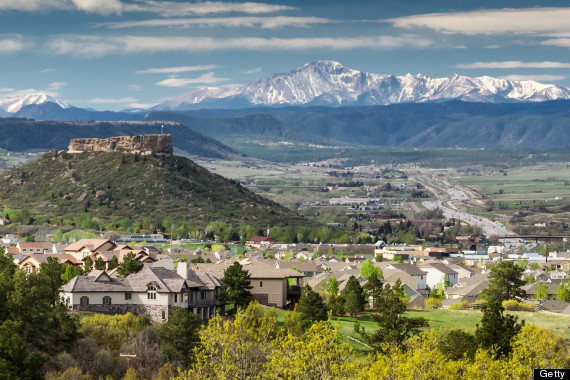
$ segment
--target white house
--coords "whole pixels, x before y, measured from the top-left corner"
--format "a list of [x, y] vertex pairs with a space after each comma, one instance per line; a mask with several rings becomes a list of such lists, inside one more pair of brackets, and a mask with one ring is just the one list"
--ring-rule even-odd
[[426, 289], [427, 285], [427, 272], [417, 266], [413, 264], [408, 263], [386, 262], [381, 262], [376, 264], [383, 270], [386, 269], [393, 269], [402, 271], [406, 273], [416, 280], [416, 289]]
[[455, 286], [458, 282], [458, 273], [452, 269], [448, 266], [442, 263], [425, 263], [417, 266], [423, 271], [427, 272], [427, 284], [431, 289], [435, 288], [439, 284], [444, 285], [446, 278], [449, 286]]

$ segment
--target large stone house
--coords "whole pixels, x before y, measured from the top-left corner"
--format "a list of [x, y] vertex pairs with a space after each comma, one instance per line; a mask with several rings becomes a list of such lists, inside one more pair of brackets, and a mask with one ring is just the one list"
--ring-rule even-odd
[[67, 301], [71, 310], [80, 312], [123, 313], [145, 314], [152, 320], [158, 322], [169, 319], [171, 306], [176, 306], [184, 308], [200, 316], [203, 320], [207, 320], [224, 311], [224, 305], [216, 298], [220, 283], [198, 270], [189, 270], [185, 262], [179, 262], [176, 271], [162, 267], [148, 267], [125, 278], [118, 278], [110, 277], [105, 271], [95, 270], [91, 272], [86, 276], [77, 276], [61, 288], [62, 297]]
[[[295, 302], [300, 296], [300, 288], [304, 274], [288, 268], [274, 268], [273, 266], [265, 264], [256, 260], [244, 259], [239, 262], [247, 272], [248, 271], [251, 277], [251, 286], [253, 287], [250, 291], [255, 299], [260, 303], [264, 305], [280, 308], [285, 308], [290, 301]], [[192, 269], [198, 269], [220, 282], [224, 275], [224, 270], [234, 263], [228, 260], [209, 264], [196, 264]], [[289, 285], [289, 279], [296, 283], [295, 285]]]

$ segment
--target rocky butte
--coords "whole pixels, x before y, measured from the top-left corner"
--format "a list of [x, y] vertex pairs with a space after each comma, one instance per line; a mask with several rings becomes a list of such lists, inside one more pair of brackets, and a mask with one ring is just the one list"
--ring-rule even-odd
[[71, 139], [68, 149], [69, 153], [79, 153], [87, 151], [99, 151], [110, 152], [117, 151], [137, 153], [150, 155], [151, 154], [164, 154], [173, 155], [172, 139], [170, 134], [146, 134], [148, 135], [124, 136], [117, 136], [104, 139], [96, 138], [87, 138]]

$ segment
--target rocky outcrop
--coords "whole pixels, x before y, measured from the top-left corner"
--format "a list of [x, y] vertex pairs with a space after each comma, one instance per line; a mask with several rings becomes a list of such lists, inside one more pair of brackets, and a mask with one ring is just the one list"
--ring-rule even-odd
[[80, 153], [86, 151], [103, 151], [107, 152], [116, 151], [120, 151], [145, 154], [165, 154], [172, 155], [173, 151], [171, 134], [150, 134], [148, 135], [126, 136], [118, 136], [105, 139], [93, 138], [88, 138], [74, 139], [70, 140], [69, 149], [69, 153]]

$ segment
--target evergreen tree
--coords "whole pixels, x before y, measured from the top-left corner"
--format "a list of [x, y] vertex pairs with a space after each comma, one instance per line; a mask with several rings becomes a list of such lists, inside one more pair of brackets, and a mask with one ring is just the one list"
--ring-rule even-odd
[[244, 269], [240, 263], [236, 261], [224, 271], [224, 275], [222, 279], [222, 286], [218, 295], [218, 300], [235, 305], [231, 313], [237, 312], [238, 308], [246, 308], [253, 299], [253, 297], [250, 291], [253, 287], [251, 285], [251, 277], [248, 271]]
[[123, 262], [118, 265], [117, 270], [117, 274], [121, 277], [127, 277], [129, 274], [136, 273], [143, 269], [144, 265], [143, 263], [135, 259], [136, 255], [132, 252], [130, 252], [123, 258]]
[[119, 264], [117, 256], [113, 256], [109, 263], [108, 268], [108, 270], [112, 270], [118, 267]]
[[475, 337], [478, 344], [483, 348], [488, 349], [492, 347], [496, 347], [498, 356], [502, 356], [507, 357], [512, 348], [511, 343], [512, 339], [519, 333], [524, 325], [524, 320], [517, 324], [517, 317], [509, 314], [504, 314], [504, 309], [500, 302], [495, 301], [489, 303], [483, 307], [483, 316], [481, 320], [481, 326], [477, 325], [475, 333]]
[[374, 271], [370, 276], [367, 281], [363, 287], [365, 291], [366, 296], [371, 302], [371, 306], [375, 309], [377, 306], [377, 300], [380, 296], [382, 289], [383, 285], [381, 279], [382, 277], [378, 275], [378, 271]]
[[331, 294], [329, 298], [329, 308], [334, 316], [343, 316], [345, 313], [345, 299], [343, 295]]
[[166, 359], [170, 362], [175, 362], [187, 370], [190, 365], [192, 357], [192, 352], [194, 348], [199, 342], [199, 332], [201, 325], [201, 318], [196, 314], [191, 313], [187, 310], [179, 307], [172, 307], [170, 317], [168, 321], [163, 323], [157, 331], [157, 335], [162, 343], [162, 349]]
[[301, 322], [304, 330], [308, 329], [313, 323], [320, 321], [324, 321], [328, 319], [328, 308], [322, 297], [317, 292], [313, 291], [309, 285], [305, 285], [303, 289], [302, 294], [297, 307], [297, 312], [301, 314]]
[[93, 260], [89, 257], [88, 256], [85, 260], [84, 265], [84, 269], [85, 273], [90, 273], [93, 269]]
[[494, 267], [489, 275], [489, 287], [482, 292], [482, 297], [490, 303], [496, 301], [500, 302], [512, 299], [518, 299], [525, 296], [525, 292], [519, 288], [526, 283], [521, 278], [523, 269], [512, 261], [501, 261]]
[[106, 265], [102, 258], [103, 257], [98, 257], [96, 261], [95, 262], [95, 269], [98, 270], [104, 270], [106, 269]]
[[399, 279], [394, 286], [386, 285], [377, 301], [378, 302], [377, 313], [372, 315], [373, 320], [378, 324], [378, 329], [371, 334], [367, 333], [356, 325], [355, 328], [362, 336], [365, 341], [377, 350], [381, 350], [382, 343], [393, 343], [399, 346], [408, 338], [419, 333], [422, 328], [427, 327], [428, 323], [424, 318], [411, 318], [403, 316], [407, 307], [407, 302], [404, 296], [404, 291]]
[[350, 276], [344, 289], [343, 288], [342, 294], [345, 300], [345, 311], [353, 316], [364, 310], [366, 303], [366, 297], [364, 291], [362, 287], [358, 281], [355, 276]]

